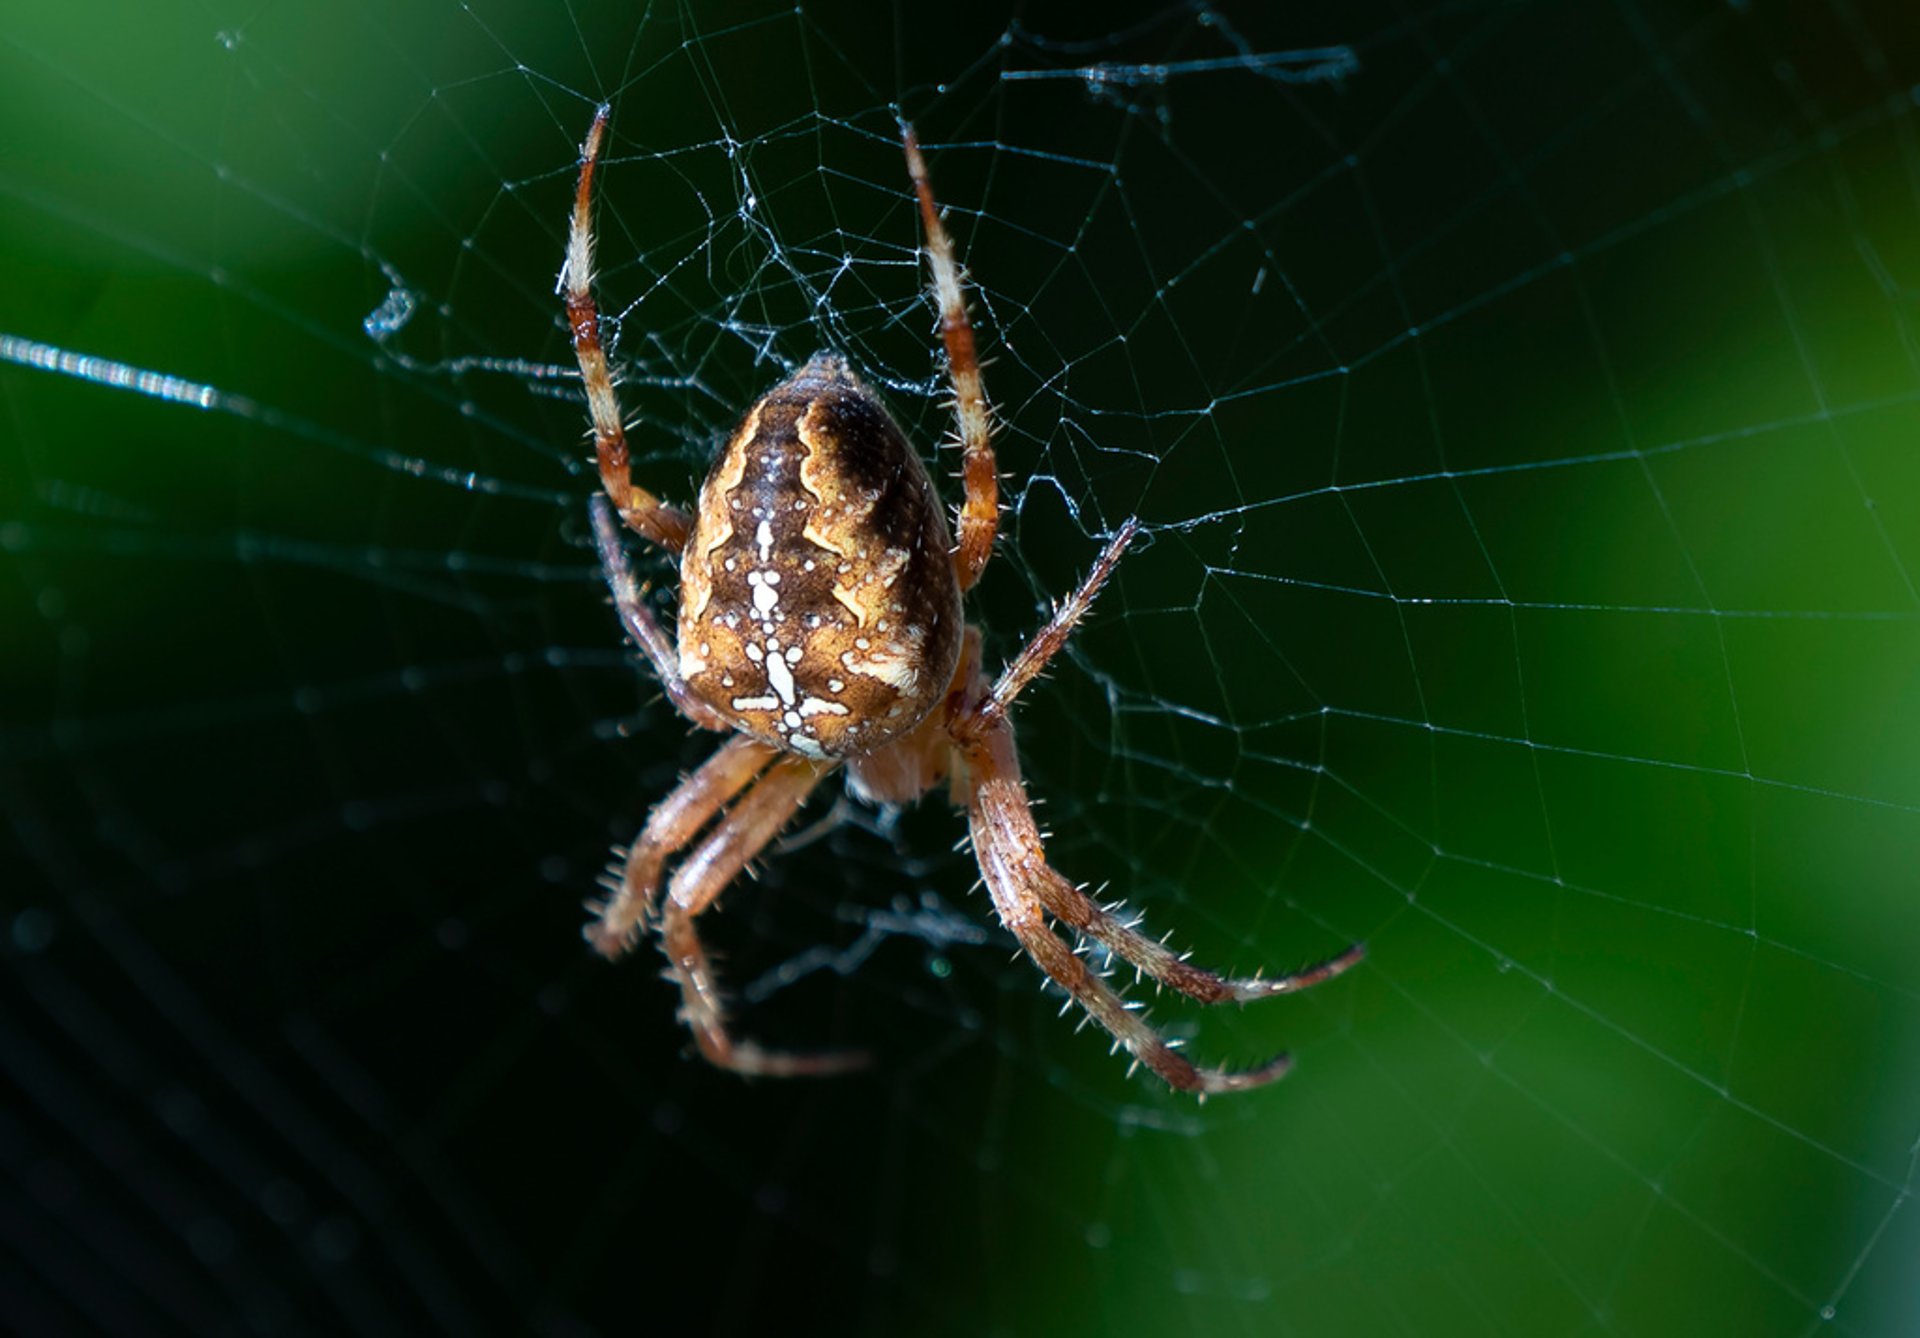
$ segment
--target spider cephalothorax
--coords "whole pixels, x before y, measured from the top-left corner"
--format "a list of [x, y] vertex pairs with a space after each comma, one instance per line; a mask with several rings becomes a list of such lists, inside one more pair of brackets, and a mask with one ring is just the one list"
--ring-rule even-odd
[[[562, 287], [590, 408], [604, 493], [592, 501], [596, 544], [622, 619], [678, 710], [695, 724], [734, 736], [654, 808], [586, 933], [604, 955], [619, 956], [656, 921], [697, 1045], [711, 1063], [746, 1074], [836, 1073], [864, 1062], [858, 1053], [772, 1053], [735, 1037], [694, 921], [781, 831], [823, 779], [844, 765], [854, 791], [877, 804], [907, 804], [946, 780], [967, 812], [974, 851], [998, 916], [1032, 959], [1134, 1057], [1175, 1088], [1204, 1094], [1260, 1086], [1287, 1071], [1284, 1053], [1246, 1072], [1196, 1067], [1152, 1028], [1046, 922], [1052, 920], [1158, 981], [1202, 1002], [1241, 1002], [1296, 991], [1340, 973], [1362, 958], [1360, 945], [1287, 977], [1230, 979], [1198, 967], [1111, 914], [1050, 867], [1022, 785], [1010, 717], [1013, 700], [1063, 646], [1138, 530], [1131, 519], [1119, 528], [1085, 581], [995, 681], [988, 681], [960, 603], [990, 559], [1000, 509], [987, 406], [959, 277], [912, 129], [903, 126], [904, 148], [924, 230], [954, 399], [965, 489], [955, 544], [926, 468], [878, 398], [837, 355], [821, 352], [760, 398], [714, 460], [691, 518], [635, 484], [592, 291], [591, 188], [610, 112], [600, 107], [584, 147]], [[669, 638], [632, 577], [613, 516], [682, 560], [677, 638]], [[659, 890], [667, 859], [692, 844], [665, 889]]]

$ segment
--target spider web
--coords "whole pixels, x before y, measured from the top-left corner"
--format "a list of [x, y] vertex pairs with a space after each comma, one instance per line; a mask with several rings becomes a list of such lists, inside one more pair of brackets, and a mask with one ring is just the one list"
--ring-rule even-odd
[[[1920, 51], [1899, 7], [1485, 3], [1064, 11], [573, 3], [535, 13], [513, 5], [151, 7], [101, 25], [46, 10], [7, 25], [1, 291], [1, 797], [7, 818], [0, 1293], [21, 1332], [733, 1332], [808, 1320], [867, 1332], [1909, 1333], [1920, 1107], [1920, 675], [1920, 465]], [[710, 932], [758, 1037], [874, 1048], [874, 1072], [834, 1083], [743, 1085], [691, 1062], [652, 957], [609, 969], [582, 951], [577, 904], [652, 802], [712, 745], [673, 719], [620, 643], [586, 544], [584, 419], [554, 292], [578, 141], [601, 98], [615, 107], [600, 215], [602, 279], [642, 479], [681, 499], [744, 404], [820, 346], [847, 353], [924, 444], [949, 423], [896, 126], [913, 117], [973, 283], [1009, 503], [999, 556], [971, 607], [999, 663], [1131, 514], [1146, 535], [1019, 724], [1054, 859], [1220, 967], [1285, 969], [1365, 939], [1367, 964], [1310, 994], [1231, 1014], [1153, 1000], [1154, 1019], [1214, 1063], [1298, 1055], [1286, 1084], [1199, 1107], [1135, 1076], [1056, 1008], [990, 915], [944, 804], [889, 818], [835, 809], [727, 899]]]

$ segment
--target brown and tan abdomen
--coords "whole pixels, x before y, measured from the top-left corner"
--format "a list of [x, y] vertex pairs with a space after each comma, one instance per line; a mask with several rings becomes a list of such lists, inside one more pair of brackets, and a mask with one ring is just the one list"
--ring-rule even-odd
[[751, 736], [807, 757], [842, 757], [868, 754], [914, 727], [944, 695], [959, 656], [962, 626], [949, 529], [925, 467], [879, 401], [837, 357], [822, 353], [756, 403], [715, 462], [702, 489], [692, 537], [683, 555], [678, 643], [682, 673], [695, 693]]

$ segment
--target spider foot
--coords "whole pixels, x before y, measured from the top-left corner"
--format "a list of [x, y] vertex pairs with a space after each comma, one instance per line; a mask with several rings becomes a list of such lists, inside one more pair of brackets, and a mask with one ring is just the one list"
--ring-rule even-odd
[[717, 1055], [703, 1045], [703, 1052], [714, 1065], [751, 1077], [784, 1077], [831, 1076], [860, 1070], [870, 1066], [873, 1058], [869, 1052], [857, 1050], [806, 1052], [769, 1051], [750, 1042], [730, 1044], [723, 1055]]
[[1193, 1091], [1203, 1100], [1211, 1094], [1250, 1090], [1267, 1084], [1284, 1077], [1293, 1065], [1292, 1055], [1283, 1051], [1256, 1068], [1233, 1071], [1217, 1069], [1194, 1068], [1192, 1075], [1194, 1080], [1191, 1085], [1185, 1085], [1183, 1089]]
[[1366, 952], [1364, 943], [1356, 943], [1338, 955], [1286, 976], [1265, 979], [1257, 977], [1227, 981], [1233, 1000], [1242, 1003], [1300, 991], [1342, 974], [1364, 959]]
[[636, 946], [643, 926], [639, 920], [610, 923], [606, 917], [604, 906], [589, 901], [586, 908], [597, 917], [582, 927], [582, 936], [600, 956], [610, 961], [620, 958]]

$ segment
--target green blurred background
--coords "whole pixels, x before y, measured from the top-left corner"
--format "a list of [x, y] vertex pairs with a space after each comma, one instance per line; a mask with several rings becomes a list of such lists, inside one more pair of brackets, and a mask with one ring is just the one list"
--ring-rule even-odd
[[[1913, 1156], [1920, 1130], [1920, 106], [1920, 27], [1897, 5], [1475, 5], [911, 10], [829, 4], [644, 7], [573, 4], [15, 6], [0, 29], [0, 333], [216, 387], [211, 412], [0, 360], [0, 801], [6, 816], [2, 1292], [21, 1332], [555, 1333], [827, 1331], [1092, 1334], [1904, 1334], [1920, 1327]], [[1023, 745], [1061, 867], [1121, 894], [1209, 963], [1285, 968], [1365, 938], [1367, 965], [1310, 995], [1226, 1017], [1161, 1001], [1154, 1016], [1217, 1062], [1297, 1053], [1286, 1084], [1200, 1107], [1133, 1078], [1048, 997], [989, 917], [945, 806], [841, 826], [729, 896], [712, 932], [760, 1036], [873, 1046], [876, 1071], [838, 1083], [744, 1085], [692, 1063], [651, 957], [608, 969], [580, 947], [578, 903], [653, 800], [705, 752], [627, 662], [582, 539], [590, 475], [553, 292], [577, 143], [600, 97], [615, 105], [601, 253], [645, 478], [683, 498], [739, 409], [816, 346], [852, 355], [923, 443], [946, 427], [895, 123], [913, 117], [973, 276], [1012, 509], [976, 611], [1003, 658], [1129, 513], [1149, 528], [1064, 666], [1024, 706]], [[416, 312], [382, 341], [362, 325], [398, 289]], [[777, 977], [823, 944], [854, 970]], [[1344, 46], [1340, 78], [1275, 53]]]

